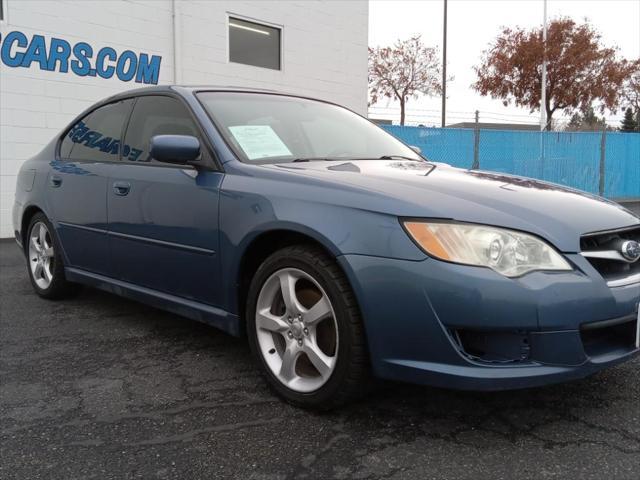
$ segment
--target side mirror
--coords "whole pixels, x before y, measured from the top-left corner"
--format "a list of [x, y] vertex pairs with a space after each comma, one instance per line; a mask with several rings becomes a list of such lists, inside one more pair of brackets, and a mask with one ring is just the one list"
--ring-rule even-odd
[[150, 146], [150, 154], [153, 159], [160, 162], [175, 164], [186, 164], [197, 161], [200, 156], [200, 145], [199, 141], [196, 137], [185, 135], [158, 135], [151, 138]]
[[409, 146], [415, 153], [420, 154], [422, 153], [420, 147], [414, 146]]

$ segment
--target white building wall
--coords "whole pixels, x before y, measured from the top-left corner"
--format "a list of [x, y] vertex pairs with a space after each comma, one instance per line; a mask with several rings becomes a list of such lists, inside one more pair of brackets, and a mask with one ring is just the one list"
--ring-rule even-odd
[[[178, 80], [185, 84], [234, 85], [274, 89], [322, 98], [345, 105], [365, 115], [367, 107], [367, 43], [368, 5], [366, 0], [348, 1], [200, 1], [176, 0], [180, 35]], [[144, 86], [133, 81], [123, 82], [115, 76], [109, 79], [43, 70], [33, 63], [30, 68], [10, 67], [0, 61], [0, 237], [12, 237], [11, 215], [16, 175], [23, 161], [36, 153], [81, 111], [99, 99], [124, 90]], [[30, 39], [35, 35], [44, 35], [48, 47], [52, 37], [64, 39], [70, 43], [85, 42], [92, 46], [95, 52], [108, 45], [120, 53], [125, 50], [162, 56], [158, 85], [174, 83], [173, 5], [171, 0], [28, 0], [1, 0], [5, 7], [5, 21], [0, 23], [0, 47], [9, 31], [20, 31]], [[282, 69], [278, 71], [228, 62], [227, 14], [231, 14], [282, 27]]]

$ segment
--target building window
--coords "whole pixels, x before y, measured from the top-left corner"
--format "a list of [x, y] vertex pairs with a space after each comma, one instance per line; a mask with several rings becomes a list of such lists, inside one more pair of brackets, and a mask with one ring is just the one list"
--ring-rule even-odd
[[279, 70], [281, 69], [281, 30], [282, 29], [232, 17], [229, 17], [229, 61], [231, 62]]

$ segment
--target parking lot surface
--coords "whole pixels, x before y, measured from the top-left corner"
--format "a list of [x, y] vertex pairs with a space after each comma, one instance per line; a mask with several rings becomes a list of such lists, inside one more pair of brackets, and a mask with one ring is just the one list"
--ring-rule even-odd
[[545, 478], [640, 479], [640, 359], [579, 382], [524, 391], [493, 393], [467, 393], [396, 384], [384, 384], [360, 403], [326, 414], [312, 414], [282, 403], [270, 393], [255, 369], [245, 342], [204, 325], [87, 288], [69, 302], [46, 302], [32, 293], [23, 260], [13, 242], [0, 241], [0, 479], [102, 479], [113, 478], [210, 479], [219, 478], [264, 479], [306, 478], [315, 479]]
[[623, 202], [621, 203], [623, 206], [637, 215], [640, 216], [640, 201], [629, 201], [627, 202]]

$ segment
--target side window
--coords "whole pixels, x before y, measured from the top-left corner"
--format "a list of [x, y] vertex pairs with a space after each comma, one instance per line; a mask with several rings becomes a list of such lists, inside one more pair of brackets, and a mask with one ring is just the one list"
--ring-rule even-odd
[[80, 120], [68, 131], [63, 140], [60, 149], [60, 158], [74, 160], [105, 161], [117, 161], [120, 147], [122, 130], [130, 110], [133, 101], [129, 99], [98, 108]]
[[191, 116], [184, 105], [174, 98], [162, 96], [147, 96], [138, 98], [128, 126], [122, 151], [122, 160], [132, 162], [146, 162], [157, 163], [149, 156], [149, 149], [151, 138], [157, 135], [187, 135], [199, 137], [198, 131]]

